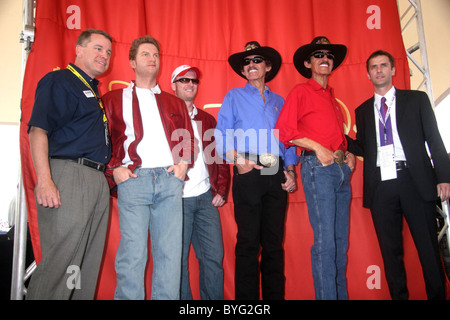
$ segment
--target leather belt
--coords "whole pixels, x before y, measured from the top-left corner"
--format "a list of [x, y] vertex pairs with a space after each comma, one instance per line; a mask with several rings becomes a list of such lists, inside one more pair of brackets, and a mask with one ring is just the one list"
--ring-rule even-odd
[[105, 168], [106, 168], [105, 164], [93, 161], [89, 159], [85, 158], [70, 158], [64, 157], [52, 156], [51, 159], [54, 159], [65, 160], [77, 163], [88, 167], [102, 172], [105, 172]]
[[[333, 153], [339, 157], [334, 159], [335, 162], [340, 165], [343, 163], [344, 163], [345, 157], [345, 153], [341, 150], [337, 150]], [[301, 153], [302, 156], [316, 156], [316, 154], [314, 151], [304, 150]]]
[[314, 151], [304, 150], [301, 152], [302, 157], [303, 156], [316, 156], [316, 153]]

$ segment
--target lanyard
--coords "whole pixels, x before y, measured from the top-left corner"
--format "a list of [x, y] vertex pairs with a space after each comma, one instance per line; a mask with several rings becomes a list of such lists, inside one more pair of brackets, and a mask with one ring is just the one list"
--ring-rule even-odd
[[86, 78], [82, 77], [80, 73], [70, 65], [68, 65], [67, 68], [69, 70], [81, 80], [91, 91], [97, 100], [98, 103], [103, 113], [103, 122], [106, 123], [107, 123], [107, 118], [105, 113], [103, 104], [101, 100], [97, 95], [90, 85], [85, 79]]
[[386, 129], [386, 123], [388, 119], [390, 117], [391, 107], [391, 106], [393, 102], [392, 100], [391, 102], [388, 106], [388, 109], [386, 113], [385, 118], [383, 118], [380, 110], [381, 106], [381, 101], [379, 106], [377, 103], [375, 106], [376, 112], [377, 110], [378, 117], [380, 121]]

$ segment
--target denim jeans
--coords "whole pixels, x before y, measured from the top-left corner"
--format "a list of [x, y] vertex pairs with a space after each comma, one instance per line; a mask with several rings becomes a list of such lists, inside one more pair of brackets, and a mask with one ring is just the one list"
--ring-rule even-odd
[[162, 299], [166, 300], [173, 299], [179, 299], [181, 271], [182, 241], [182, 187], [184, 182], [174, 176], [173, 172], [168, 173], [166, 168], [139, 168], [135, 170], [138, 178], [130, 178], [118, 185], [118, 202], [121, 239], [116, 256], [115, 266], [117, 275], [117, 285], [115, 293], [115, 299], [130, 299], [137, 300], [145, 298], [145, 271], [147, 260], [147, 254], [148, 232], [150, 232], [151, 248], [153, 263], [153, 269], [151, 295], [152, 300]]
[[199, 264], [199, 276], [200, 294], [202, 300], [223, 300], [223, 285], [224, 277], [222, 264], [223, 260], [223, 252], [222, 234], [220, 218], [218, 210], [212, 203], [213, 195], [208, 191], [198, 196], [183, 198], [183, 253], [182, 266], [181, 289], [181, 300], [192, 300], [192, 295], [190, 290], [188, 265], [189, 261], [189, 251], [191, 242]]
[[351, 171], [347, 164], [339, 165], [335, 163], [328, 166], [322, 166], [316, 156], [301, 156], [301, 170], [302, 182], [308, 208], [310, 222], [314, 233], [314, 243], [311, 249], [311, 258], [316, 300], [348, 300], [346, 274], [349, 224], [349, 207], [351, 196], [351, 190], [349, 180]]

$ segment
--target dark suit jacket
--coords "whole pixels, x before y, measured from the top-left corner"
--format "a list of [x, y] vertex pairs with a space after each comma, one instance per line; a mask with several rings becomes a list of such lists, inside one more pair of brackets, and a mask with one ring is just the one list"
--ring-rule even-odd
[[[425, 202], [437, 200], [437, 191], [436, 187], [438, 183], [450, 182], [450, 161], [438, 129], [434, 113], [426, 93], [419, 91], [396, 89], [396, 116], [398, 133], [402, 144], [411, 176]], [[349, 151], [356, 155], [364, 157], [363, 184], [363, 206], [370, 209], [374, 191], [381, 180], [380, 171], [376, 166], [377, 154], [377, 143], [374, 110], [374, 96], [366, 101], [355, 110], [357, 131], [356, 140], [347, 137], [349, 144]], [[425, 142], [428, 144], [434, 168], [427, 153]]]

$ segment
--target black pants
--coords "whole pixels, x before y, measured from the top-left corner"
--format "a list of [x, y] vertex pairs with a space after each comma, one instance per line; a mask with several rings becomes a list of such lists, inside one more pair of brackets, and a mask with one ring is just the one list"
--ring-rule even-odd
[[261, 283], [263, 299], [274, 299], [279, 300], [284, 299], [285, 284], [284, 267], [284, 250], [283, 246], [287, 200], [287, 193], [280, 187], [285, 181], [282, 167], [274, 174], [264, 175], [261, 171], [256, 169], [244, 174], [238, 174], [235, 166], [233, 180], [233, 195], [235, 218], [238, 227], [237, 240], [235, 251], [236, 258], [235, 273], [235, 300], [254, 300], [259, 299], [259, 257], [261, 257]]
[[418, 253], [424, 277], [428, 299], [445, 299], [445, 277], [440, 257], [437, 235], [437, 227], [435, 202], [427, 202], [423, 200], [410, 176], [409, 169], [404, 169], [397, 172], [397, 179], [380, 182], [374, 195], [371, 211], [385, 267], [385, 272], [392, 299], [408, 299], [408, 291], [406, 283], [406, 275], [403, 258], [402, 213], [408, 225]]

